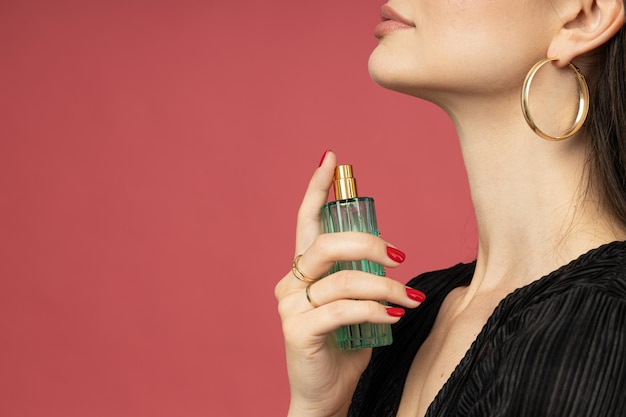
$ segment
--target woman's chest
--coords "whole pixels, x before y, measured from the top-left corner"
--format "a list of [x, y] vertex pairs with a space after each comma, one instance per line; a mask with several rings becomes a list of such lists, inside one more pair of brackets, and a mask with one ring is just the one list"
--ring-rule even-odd
[[428, 408], [436, 396], [463, 358], [491, 315], [498, 302], [483, 303], [475, 302], [470, 304], [461, 310], [457, 308], [458, 298], [451, 294], [442, 307], [430, 333], [413, 360], [407, 376], [397, 416], [402, 417], [421, 417], [425, 415]]

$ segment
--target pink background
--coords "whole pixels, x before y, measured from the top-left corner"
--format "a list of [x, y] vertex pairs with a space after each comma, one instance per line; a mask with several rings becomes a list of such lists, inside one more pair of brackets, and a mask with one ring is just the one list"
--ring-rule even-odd
[[0, 1], [0, 416], [281, 416], [287, 410], [288, 394], [281, 334], [272, 287], [291, 268], [295, 214], [309, 177], [326, 148], [334, 149], [342, 163], [354, 163], [362, 194], [375, 197], [382, 236], [408, 254], [406, 264], [389, 275], [404, 282], [421, 272], [473, 259], [476, 232], [461, 158], [452, 125], [444, 113], [430, 104], [378, 88], [367, 76], [367, 58], [377, 42], [372, 33], [378, 17], [381, 0], [252, 1], [180, 0]]

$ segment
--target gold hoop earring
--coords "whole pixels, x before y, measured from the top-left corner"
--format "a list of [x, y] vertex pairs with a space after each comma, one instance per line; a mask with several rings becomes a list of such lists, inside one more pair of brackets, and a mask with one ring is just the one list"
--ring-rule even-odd
[[547, 63], [559, 59], [557, 58], [545, 58], [537, 63], [531, 68], [526, 77], [522, 88], [521, 99], [521, 103], [522, 111], [526, 121], [532, 130], [539, 136], [544, 139], [552, 141], [559, 141], [570, 137], [579, 131], [584, 123], [588, 113], [589, 105], [589, 90], [585, 79], [578, 68], [571, 63], [568, 63], [569, 68], [575, 73], [579, 89], [579, 99], [578, 112], [573, 127], [568, 131], [562, 135], [558, 136], [550, 136], [538, 128], [531, 116], [528, 104], [531, 83], [535, 75], [541, 67]]

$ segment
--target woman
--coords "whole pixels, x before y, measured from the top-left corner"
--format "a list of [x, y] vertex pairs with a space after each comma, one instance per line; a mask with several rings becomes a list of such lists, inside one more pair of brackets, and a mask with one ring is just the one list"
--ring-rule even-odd
[[[369, 61], [370, 74], [381, 86], [435, 102], [450, 115], [458, 132], [478, 223], [479, 245], [476, 262], [416, 277], [406, 287], [398, 282], [356, 271], [339, 271], [309, 286], [289, 272], [275, 287], [283, 326], [291, 394], [289, 416], [566, 416], [626, 415], [626, 242], [626, 141], [624, 0], [456, 0], [392, 0], [381, 9], [383, 21], [374, 32], [380, 40]], [[404, 253], [378, 237], [356, 233], [319, 234], [319, 212], [326, 199], [337, 158], [332, 152], [326, 152], [308, 187], [299, 212], [296, 238], [297, 270], [307, 277], [322, 277], [336, 260], [368, 259], [393, 268], [404, 260]], [[326, 337], [339, 326], [364, 322], [394, 324], [394, 344], [374, 350], [340, 351]], [[395, 307], [364, 300], [387, 300]], [[520, 106], [521, 90], [529, 106]], [[590, 114], [583, 119], [587, 102]]]

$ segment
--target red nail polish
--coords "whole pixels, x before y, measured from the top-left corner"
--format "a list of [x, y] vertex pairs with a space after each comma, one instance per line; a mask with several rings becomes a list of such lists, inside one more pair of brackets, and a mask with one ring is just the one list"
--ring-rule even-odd
[[418, 290], [411, 288], [407, 287], [406, 290], [407, 296], [411, 299], [415, 301], [422, 302], [426, 299], [426, 297], [424, 293]]
[[406, 259], [406, 255], [401, 251], [395, 248], [388, 246], [387, 249], [387, 253], [389, 258], [396, 262], [401, 263]]
[[329, 151], [330, 150], [326, 150], [323, 155], [319, 163], [318, 167], [322, 167], [321, 166], [323, 163]]
[[404, 316], [405, 312], [406, 311], [402, 308], [394, 307], [387, 307], [386, 310], [387, 314], [392, 317], [400, 317]]

